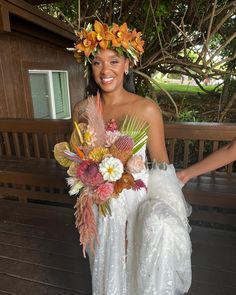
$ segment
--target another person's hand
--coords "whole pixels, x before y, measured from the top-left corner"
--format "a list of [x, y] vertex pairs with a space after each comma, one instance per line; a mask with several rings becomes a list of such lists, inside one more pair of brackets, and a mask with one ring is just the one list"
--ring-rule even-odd
[[183, 187], [190, 179], [187, 174], [185, 170], [185, 169], [177, 172], [176, 173], [176, 174], [179, 180], [182, 184]]

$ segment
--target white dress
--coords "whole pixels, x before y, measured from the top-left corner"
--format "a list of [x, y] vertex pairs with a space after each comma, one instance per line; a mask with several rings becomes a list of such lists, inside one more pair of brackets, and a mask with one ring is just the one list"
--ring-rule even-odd
[[[137, 190], [124, 190], [118, 198], [111, 201], [112, 216], [103, 217], [98, 215], [96, 208], [93, 209], [96, 216], [99, 243], [95, 247], [95, 256], [88, 251], [92, 278], [93, 295], [179, 295], [187, 292], [191, 283], [191, 244], [187, 217], [191, 212], [185, 201], [173, 165], [168, 165], [166, 170], [162, 170], [157, 167], [134, 175], [135, 179], [141, 178], [148, 187], [148, 194], [145, 189]], [[145, 149], [139, 152], [145, 158]]]

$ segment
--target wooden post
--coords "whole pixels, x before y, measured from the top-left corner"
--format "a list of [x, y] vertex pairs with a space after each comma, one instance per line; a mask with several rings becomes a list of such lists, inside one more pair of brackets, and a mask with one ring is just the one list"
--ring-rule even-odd
[[3, 3], [0, 3], [0, 33], [1, 31], [6, 32], [11, 32], [10, 21], [9, 16], [9, 12], [6, 7], [5, 7]]

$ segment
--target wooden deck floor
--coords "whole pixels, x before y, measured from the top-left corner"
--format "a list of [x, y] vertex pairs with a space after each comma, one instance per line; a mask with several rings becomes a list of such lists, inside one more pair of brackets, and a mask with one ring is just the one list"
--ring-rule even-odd
[[[88, 263], [82, 256], [77, 233], [74, 227], [73, 209], [27, 203], [26, 204], [0, 199], [0, 294], [35, 295], [87, 295], [91, 294], [90, 277]], [[235, 232], [226, 231], [194, 226], [191, 234], [193, 246], [192, 264], [193, 268], [193, 283], [188, 295], [236, 295], [236, 236]]]

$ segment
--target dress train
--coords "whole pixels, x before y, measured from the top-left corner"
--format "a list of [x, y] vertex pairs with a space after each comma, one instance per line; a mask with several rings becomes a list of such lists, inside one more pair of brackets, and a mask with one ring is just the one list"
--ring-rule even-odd
[[[111, 204], [112, 216], [103, 217], [99, 216], [96, 208], [93, 209], [96, 215], [99, 243], [95, 247], [95, 256], [88, 252], [89, 255], [92, 278], [93, 295], [180, 295], [187, 292], [191, 283], [191, 243], [189, 235], [190, 230], [187, 217], [189, 216], [191, 210], [185, 201], [173, 166], [171, 165], [166, 165], [166, 170], [161, 169], [157, 166], [149, 171], [145, 171], [138, 175], [134, 175], [136, 179], [140, 178], [148, 185], [148, 193], [143, 189], [138, 191], [130, 190], [124, 190], [117, 199], [112, 199]], [[126, 239], [129, 241], [126, 249]]]

